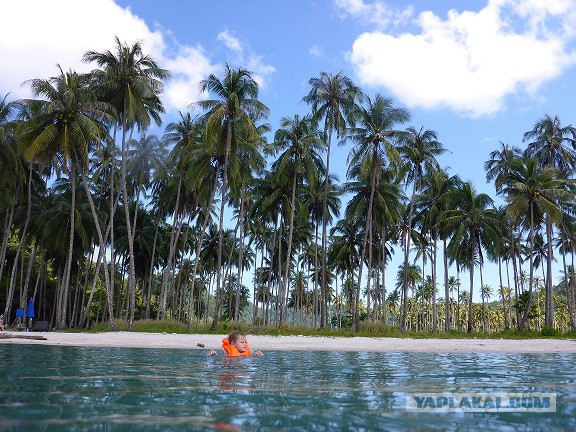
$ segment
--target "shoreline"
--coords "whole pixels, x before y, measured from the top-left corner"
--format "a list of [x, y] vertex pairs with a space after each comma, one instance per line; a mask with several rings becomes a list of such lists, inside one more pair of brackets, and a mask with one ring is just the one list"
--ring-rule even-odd
[[[576, 354], [576, 340], [568, 339], [524, 339], [520, 340], [502, 339], [413, 339], [409, 338], [312, 336], [277, 336], [247, 335], [252, 350], [269, 351], [281, 350], [376, 352], [455, 353], [553, 353]], [[9, 336], [0, 339], [0, 345], [23, 344], [88, 347], [151, 348], [169, 349], [220, 350], [221, 340], [227, 335], [211, 334], [179, 334], [157, 333], [122, 332], [85, 333], [49, 332], [3, 332]], [[44, 337], [45, 340], [23, 338], [31, 335]]]

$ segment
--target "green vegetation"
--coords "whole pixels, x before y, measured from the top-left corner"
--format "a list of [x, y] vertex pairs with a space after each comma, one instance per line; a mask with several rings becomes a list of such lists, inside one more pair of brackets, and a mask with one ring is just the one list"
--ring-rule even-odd
[[[398, 329], [378, 323], [362, 323], [359, 333], [352, 329], [313, 329], [308, 326], [287, 326], [279, 328], [278, 326], [255, 326], [251, 324], [243, 323], [236, 325], [232, 323], [220, 323], [216, 329], [212, 329], [210, 324], [196, 326], [193, 332], [188, 331], [185, 323], [172, 320], [159, 321], [155, 320], [135, 320], [131, 331], [138, 332], [188, 334], [211, 334], [218, 335], [231, 333], [234, 329], [249, 334], [275, 336], [307, 336], [330, 337], [380, 337], [426, 339], [523, 339], [558, 338], [576, 338], [576, 332], [561, 333], [553, 328], [544, 328], [540, 331], [528, 330], [509, 330], [486, 333], [471, 333], [453, 330], [449, 332], [414, 331], [402, 332]], [[92, 333], [111, 332], [110, 325], [102, 323], [91, 327], [88, 331]], [[128, 320], [117, 320], [118, 331], [128, 331]], [[67, 331], [80, 331], [68, 329]]]
[[[0, 300], [8, 323], [33, 297], [38, 318], [59, 329], [123, 330], [181, 333], [194, 331], [224, 333], [239, 326], [250, 333], [438, 337], [562, 337], [576, 333], [574, 252], [576, 248], [576, 127], [562, 125], [558, 117], [545, 115], [518, 137], [525, 145], [524, 150], [503, 144], [484, 162], [487, 175], [503, 205], [443, 167], [440, 157], [447, 151], [436, 132], [424, 126], [409, 126], [410, 112], [382, 94], [368, 95], [343, 73], [322, 72], [309, 80], [309, 92], [299, 96], [311, 110], [305, 115], [285, 115], [277, 126], [266, 123], [270, 111], [259, 98], [259, 89], [253, 72], [225, 65], [221, 75], [210, 75], [199, 83], [207, 98], [190, 102], [198, 116], [185, 112], [162, 129], [163, 85], [171, 74], [143, 51], [140, 43], [129, 45], [117, 39], [115, 51], [85, 53], [84, 58], [95, 69], [87, 75], [58, 69], [55, 77], [27, 80], [34, 98], [0, 102]], [[332, 141], [351, 145], [344, 180], [329, 172]], [[484, 283], [487, 261], [498, 265], [499, 286]], [[398, 268], [389, 268], [394, 254], [404, 261]], [[396, 275], [396, 285], [387, 287], [388, 274]], [[153, 125], [163, 136], [148, 133]]]

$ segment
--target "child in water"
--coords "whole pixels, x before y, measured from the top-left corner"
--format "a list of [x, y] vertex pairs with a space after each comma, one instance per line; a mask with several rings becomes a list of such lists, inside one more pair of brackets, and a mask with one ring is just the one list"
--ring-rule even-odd
[[[262, 352], [256, 350], [253, 354], [251, 351], [248, 344], [246, 334], [238, 331], [234, 331], [227, 337], [222, 340], [222, 347], [225, 351], [228, 356], [263, 356]], [[209, 355], [215, 355], [217, 354], [215, 350], [211, 350]]]

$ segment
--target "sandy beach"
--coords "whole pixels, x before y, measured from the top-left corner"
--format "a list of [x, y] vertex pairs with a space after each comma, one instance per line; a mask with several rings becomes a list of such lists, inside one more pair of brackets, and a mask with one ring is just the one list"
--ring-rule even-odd
[[[385, 352], [477, 353], [576, 353], [576, 340], [538, 339], [520, 340], [498, 339], [419, 339], [397, 338], [338, 337], [286, 336], [271, 336], [249, 335], [250, 346], [254, 350], [313, 350]], [[118, 332], [92, 333], [42, 332], [33, 333], [5, 332], [0, 335], [0, 345], [21, 344], [32, 344], [72, 346], [187, 349], [201, 350], [220, 349], [222, 339], [225, 335], [145, 333]], [[44, 340], [24, 338], [29, 336], [46, 338]]]

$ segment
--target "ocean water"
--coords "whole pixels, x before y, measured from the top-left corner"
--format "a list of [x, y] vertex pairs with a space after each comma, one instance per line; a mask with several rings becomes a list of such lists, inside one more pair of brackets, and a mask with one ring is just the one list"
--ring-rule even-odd
[[[576, 430], [576, 354], [437, 354], [297, 351], [265, 351], [263, 357], [242, 358], [208, 357], [208, 350], [188, 349], [133, 349], [0, 344], [0, 431], [257, 431], [262, 430], [317, 431], [565, 431]], [[555, 412], [407, 412], [406, 407], [407, 395], [439, 392], [468, 393], [540, 392], [556, 394]]]

